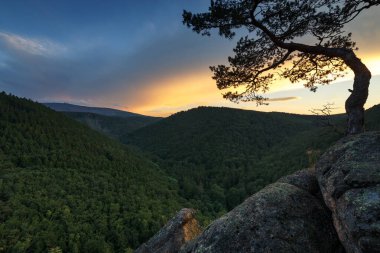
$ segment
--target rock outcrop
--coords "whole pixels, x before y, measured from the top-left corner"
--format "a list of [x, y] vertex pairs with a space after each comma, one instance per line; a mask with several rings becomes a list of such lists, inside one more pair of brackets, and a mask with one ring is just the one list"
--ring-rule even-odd
[[[358, 135], [346, 137], [338, 142], [325, 153], [317, 163], [315, 170], [310, 169], [300, 171], [285, 177], [259, 191], [233, 210], [214, 222], [201, 234], [193, 240], [188, 240], [198, 233], [193, 232], [191, 237], [186, 236], [182, 225], [177, 224], [187, 224], [183, 218], [188, 211], [179, 214], [162, 230], [146, 244], [139, 248], [137, 252], [176, 252], [187, 253], [264, 252], [295, 252], [326, 253], [330, 252], [339, 253], [380, 253], [380, 132], [369, 132]], [[191, 211], [191, 224], [197, 224]], [[189, 225], [196, 231], [197, 226]]]
[[340, 239], [345, 248], [347, 253], [376, 252], [380, 252], [380, 132], [368, 132], [357, 136], [350, 136], [343, 139], [336, 144], [325, 153], [318, 162], [316, 166], [316, 170], [317, 176], [324, 199], [328, 208], [332, 211], [334, 224]]
[[248, 199], [243, 203], [221, 218], [212, 223], [198, 238], [184, 247], [181, 251], [186, 253], [195, 252], [256, 252], [319, 252], [323, 253], [334, 252], [340, 252], [341, 246], [333, 226], [330, 213], [318, 197], [318, 184], [311, 170], [305, 170], [294, 175], [282, 179], [278, 182], [268, 186]]
[[134, 253], [170, 253], [179, 252], [180, 248], [187, 242], [195, 238], [201, 231], [199, 227], [198, 223], [194, 216], [195, 212], [193, 209], [184, 208], [177, 213], [158, 233], [147, 242], [140, 246]]
[[306, 191], [315, 196], [322, 199], [317, 179], [315, 175], [315, 170], [311, 168], [307, 169], [306, 169], [298, 171], [290, 175], [281, 178], [276, 182], [283, 183], [287, 183], [295, 186]]

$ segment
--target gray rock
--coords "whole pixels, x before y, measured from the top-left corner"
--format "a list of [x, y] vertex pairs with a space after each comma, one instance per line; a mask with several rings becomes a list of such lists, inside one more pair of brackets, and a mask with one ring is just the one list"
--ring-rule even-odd
[[140, 246], [134, 253], [175, 253], [179, 251], [183, 244], [193, 239], [201, 232], [197, 221], [195, 218], [195, 211], [192, 209], [184, 208], [177, 213], [162, 229], [147, 242]]
[[280, 178], [277, 182], [290, 184], [302, 189], [310, 193], [315, 196], [320, 196], [320, 191], [317, 179], [316, 180], [315, 169], [313, 168], [307, 168], [309, 169], [304, 169], [296, 172], [290, 175]]
[[368, 132], [355, 136], [351, 136], [344, 138], [326, 152], [317, 163], [316, 168], [317, 178], [325, 201], [329, 209], [332, 211], [335, 228], [342, 243], [348, 253], [375, 252], [380, 252], [380, 132]]
[[321, 200], [310, 193], [317, 194], [318, 190], [312, 171], [306, 170], [295, 175], [284, 178], [278, 182], [268, 186], [248, 199], [230, 212], [212, 223], [199, 237], [182, 248], [181, 253], [222, 252], [253, 252], [257, 253], [264, 252], [305, 252], [316, 253], [341, 252], [341, 246], [333, 226], [330, 213]]

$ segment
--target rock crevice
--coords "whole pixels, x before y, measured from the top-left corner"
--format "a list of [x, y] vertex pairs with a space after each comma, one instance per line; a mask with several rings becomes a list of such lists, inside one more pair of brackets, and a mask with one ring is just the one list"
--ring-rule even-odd
[[380, 132], [368, 132], [355, 136], [350, 136], [341, 140], [332, 147], [321, 157], [316, 166], [316, 174], [325, 203], [331, 211], [334, 224], [340, 239], [347, 253], [380, 252]]
[[344, 253], [380, 253], [380, 132], [369, 132], [358, 135], [346, 137], [338, 142], [325, 153], [317, 163], [316, 168], [303, 170], [282, 178], [275, 183], [268, 186], [250, 197], [234, 209], [211, 224], [201, 234], [194, 216], [194, 209], [183, 209], [156, 235], [135, 252], [146, 252], [167, 253], [171, 252], [192, 253], [212, 252], [216, 253], [233, 252], [253, 252], [257, 253], [276, 252]]
[[224, 216], [214, 222], [195, 240], [182, 248], [181, 253], [221, 252], [324, 252], [341, 252], [341, 246], [331, 220], [331, 214], [323, 203], [316, 178], [312, 170], [303, 170], [292, 175], [285, 177], [263, 189], [246, 200], [240, 205]]

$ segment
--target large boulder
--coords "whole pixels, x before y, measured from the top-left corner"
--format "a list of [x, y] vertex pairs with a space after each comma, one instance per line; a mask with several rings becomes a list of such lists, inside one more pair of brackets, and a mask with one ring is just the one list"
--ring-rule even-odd
[[374, 252], [380, 252], [380, 132], [368, 132], [355, 136], [351, 136], [344, 138], [326, 152], [317, 163], [316, 168], [317, 178], [325, 201], [329, 209], [332, 211], [334, 224], [340, 239], [345, 248], [347, 253]]
[[317, 179], [315, 175], [315, 170], [312, 168], [308, 168], [310, 169], [306, 169], [298, 171], [290, 175], [280, 178], [277, 182], [283, 183], [287, 183], [295, 186], [306, 191], [322, 200], [322, 198], [319, 187]]
[[317, 253], [340, 252], [341, 246], [333, 226], [330, 213], [318, 196], [318, 185], [312, 170], [305, 170], [294, 175], [282, 179], [278, 182], [268, 186], [248, 199], [230, 212], [212, 223], [199, 237], [182, 248], [181, 252], [222, 252], [253, 252], [257, 253], [264, 252], [304, 252]]
[[175, 253], [179, 251], [183, 244], [195, 238], [201, 231], [197, 221], [195, 218], [195, 211], [192, 209], [184, 208], [177, 213], [162, 229], [147, 242], [140, 246], [134, 253]]

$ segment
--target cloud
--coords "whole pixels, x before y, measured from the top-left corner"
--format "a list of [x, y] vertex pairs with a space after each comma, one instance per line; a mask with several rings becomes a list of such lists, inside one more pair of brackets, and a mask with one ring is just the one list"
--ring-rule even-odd
[[298, 100], [302, 98], [298, 97], [279, 97], [277, 98], [270, 98], [266, 101], [271, 102], [283, 102], [285, 101]]
[[[199, 72], [212, 76], [207, 67], [220, 61], [214, 58], [223, 59], [227, 56], [219, 52], [225, 52], [228, 47], [232, 48], [231, 42], [217, 37], [213, 38], [202, 37], [190, 31], [181, 26], [160, 33], [152, 33], [137, 46], [128, 44], [113, 49], [111, 41], [107, 41], [103, 43], [95, 43], [91, 40], [83, 38], [68, 42], [64, 46], [49, 39], [37, 39], [9, 33], [0, 32], [0, 52], [5, 52], [5, 57], [0, 57], [0, 88], [17, 95], [29, 97], [38, 100], [48, 98], [52, 101], [57, 100], [61, 101], [62, 96], [80, 100], [84, 99], [94, 101], [94, 105], [111, 106], [115, 103], [124, 105], [128, 107], [146, 102], [144, 98], [145, 91], [150, 90], [159, 91], [166, 85], [160, 80], [169, 79], [179, 85], [183, 91], [183, 73], [194, 73], [193, 83], [199, 83]], [[54, 52], [62, 52], [66, 49], [65, 54], [54, 54]], [[193, 84], [186, 83], [188, 88]], [[153, 96], [158, 97], [158, 93]]]
[[66, 48], [59, 44], [46, 39], [36, 39], [28, 38], [14, 34], [2, 32], [0, 32], [0, 39], [9, 49], [21, 51], [34, 55], [54, 55], [59, 54], [67, 50]]
[[354, 20], [346, 25], [347, 31], [352, 32], [353, 40], [357, 42], [357, 46], [359, 47], [358, 55], [365, 58], [369, 57], [374, 54], [379, 54], [380, 51], [378, 46], [380, 38], [380, 31], [379, 27], [380, 15], [379, 17], [380, 6], [376, 6], [365, 11]]
[[[97, 87], [103, 80], [104, 73], [114, 66], [109, 65], [111, 58], [108, 51], [103, 52], [102, 48], [95, 48], [90, 47], [77, 49], [74, 44], [69, 47], [54, 42], [48, 39], [33, 39], [18, 35], [8, 33], [0, 32], [0, 90], [5, 90], [14, 94], [39, 100], [47, 97], [60, 99], [60, 97], [64, 96], [81, 99], [86, 99], [93, 98], [97, 91]], [[107, 82], [102, 83], [105, 90], [113, 87], [107, 87]], [[67, 48], [73, 48], [69, 53]]]
[[[87, 27], [78, 21], [83, 17], [74, 20], [71, 12], [67, 14], [67, 18], [64, 23], [58, 19], [56, 25], [49, 24], [53, 31], [48, 32], [40, 29], [45, 26], [35, 26], [39, 29], [37, 34], [44, 34], [44, 39], [33, 34], [33, 29], [18, 29], [18, 34], [9, 26], [0, 31], [0, 89], [8, 92], [42, 101], [64, 101], [98, 106], [128, 108], [133, 111], [157, 113], [161, 111], [168, 113], [193, 105], [221, 103], [226, 106], [232, 106], [223, 100], [213, 81], [208, 66], [226, 63], [227, 57], [233, 54], [232, 49], [236, 43], [217, 36], [203, 37], [196, 34], [182, 25], [180, 16], [183, 8], [194, 10], [207, 10], [208, 5], [207, 1], [162, 1], [165, 5], [160, 2], [153, 12], [147, 11], [145, 5], [148, 0], [134, 3], [132, 0], [130, 8], [131, 16], [125, 15], [124, 10], [113, 18], [105, 19], [89, 17]], [[373, 74], [377, 73], [380, 52], [377, 46], [380, 35], [377, 25], [379, 19], [378, 8], [369, 11], [348, 28], [357, 39], [364, 62], [373, 55]], [[278, 97], [269, 98], [269, 102], [281, 109], [287, 103], [274, 103], [287, 101], [291, 104], [309, 102], [303, 94], [299, 95], [290, 93], [269, 95]], [[275, 83], [271, 88], [272, 92], [291, 86], [286, 79], [282, 83]], [[135, 8], [136, 3], [141, 7], [140, 11]], [[40, 20], [43, 25], [48, 20]], [[61, 23], [60, 29], [56, 28]], [[244, 105], [240, 102], [239, 107]]]

